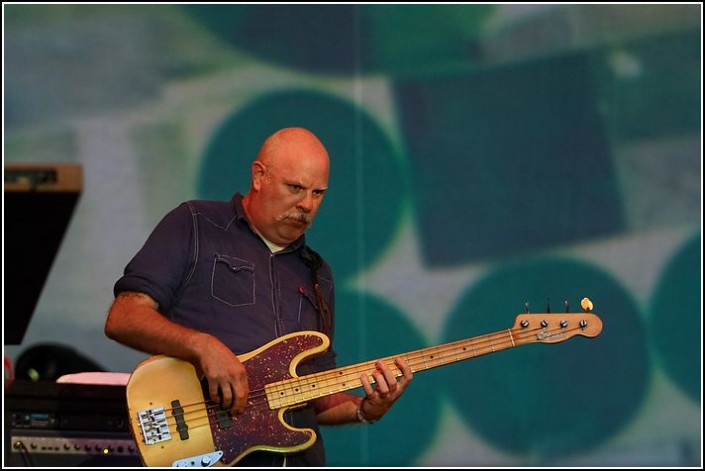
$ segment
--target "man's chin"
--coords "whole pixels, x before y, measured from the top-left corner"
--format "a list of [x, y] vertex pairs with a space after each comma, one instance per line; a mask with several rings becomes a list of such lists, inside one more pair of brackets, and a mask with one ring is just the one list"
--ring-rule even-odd
[[283, 240], [285, 240], [284, 245], [288, 245], [289, 243], [293, 242], [299, 238], [304, 234], [307, 225], [303, 224], [304, 225], [294, 228], [288, 228], [280, 233]]

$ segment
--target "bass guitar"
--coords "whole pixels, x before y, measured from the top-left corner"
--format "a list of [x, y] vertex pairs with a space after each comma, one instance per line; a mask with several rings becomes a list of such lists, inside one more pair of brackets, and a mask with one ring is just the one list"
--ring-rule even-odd
[[[233, 416], [205, 397], [203, 385], [192, 364], [175, 358], [159, 355], [144, 360], [133, 370], [127, 385], [127, 399], [130, 427], [143, 462], [148, 466], [231, 466], [253, 451], [260, 450], [288, 453], [301, 451], [313, 445], [317, 437], [313, 429], [296, 429], [285, 422], [283, 413], [317, 398], [361, 387], [360, 374], [374, 370], [374, 360], [299, 377], [295, 372], [298, 364], [327, 350], [330, 345], [329, 337], [317, 331], [301, 331], [280, 337], [255, 350], [237, 357], [246, 368], [250, 390], [247, 407], [241, 415]], [[576, 336], [595, 337], [602, 331], [602, 320], [592, 311], [592, 303], [585, 297], [582, 313], [535, 313], [518, 315], [512, 327], [501, 331], [383, 358], [397, 377], [403, 375], [393, 362], [396, 357], [404, 358], [414, 373], [523, 345], [536, 343], [551, 344], [562, 342]]]

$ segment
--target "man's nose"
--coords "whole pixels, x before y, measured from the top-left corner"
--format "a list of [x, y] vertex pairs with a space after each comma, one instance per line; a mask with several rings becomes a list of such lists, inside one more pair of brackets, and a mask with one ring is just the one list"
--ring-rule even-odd
[[297, 206], [302, 210], [306, 212], [310, 212], [313, 208], [314, 201], [313, 192], [307, 191], [304, 195], [298, 202]]

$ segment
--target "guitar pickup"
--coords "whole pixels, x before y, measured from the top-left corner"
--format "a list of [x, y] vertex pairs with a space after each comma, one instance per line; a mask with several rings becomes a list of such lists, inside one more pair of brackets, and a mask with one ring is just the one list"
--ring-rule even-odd
[[229, 429], [231, 426], [231, 421], [229, 411], [221, 408], [221, 409], [216, 411], [216, 419], [218, 423], [220, 429]]
[[176, 425], [181, 441], [189, 439], [188, 428], [185, 422], [184, 417], [184, 412], [179, 400], [175, 400], [171, 402], [172, 410], [172, 414], [176, 421]]

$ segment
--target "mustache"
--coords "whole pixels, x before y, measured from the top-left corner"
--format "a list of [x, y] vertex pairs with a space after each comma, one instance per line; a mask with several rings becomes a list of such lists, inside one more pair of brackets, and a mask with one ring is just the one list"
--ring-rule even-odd
[[276, 218], [277, 221], [281, 221], [286, 219], [290, 219], [298, 221], [307, 224], [311, 223], [312, 219], [311, 215], [303, 212], [293, 211], [293, 210], [285, 213], [281, 215]]

